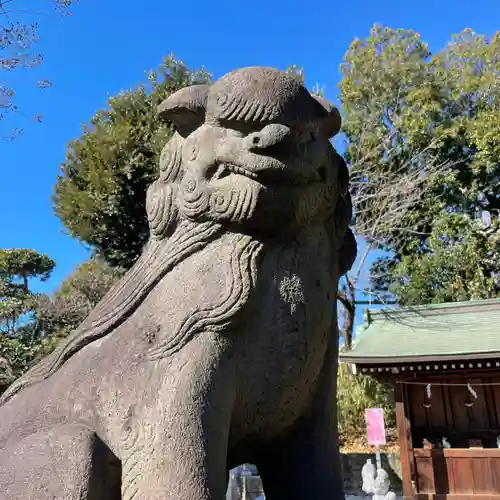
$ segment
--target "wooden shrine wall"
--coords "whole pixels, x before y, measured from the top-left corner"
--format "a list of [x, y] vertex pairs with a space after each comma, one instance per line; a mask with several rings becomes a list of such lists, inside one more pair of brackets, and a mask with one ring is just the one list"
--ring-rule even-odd
[[[500, 432], [500, 377], [477, 379], [459, 379], [455, 378], [441, 379], [431, 385], [431, 397], [427, 397], [425, 385], [406, 385], [408, 415], [411, 423], [413, 448], [423, 448], [422, 440], [425, 438], [431, 441], [445, 437], [450, 441], [452, 448], [469, 448], [469, 439], [482, 439], [484, 448], [497, 448], [497, 438]], [[477, 399], [473, 396], [466, 386], [447, 386], [438, 384], [455, 383], [466, 383], [470, 382], [473, 391], [477, 394]], [[498, 383], [499, 385], [474, 385], [479, 384], [493, 384]]]
[[[406, 385], [406, 409], [411, 425], [411, 440], [410, 453], [415, 475], [417, 498], [451, 499], [455, 498], [500, 499], [500, 450], [497, 444], [497, 439], [500, 435], [500, 377], [476, 378], [450, 378], [437, 379], [431, 386], [431, 395], [428, 399], [425, 385]], [[442, 437], [446, 437], [451, 445], [451, 449], [423, 449], [424, 437], [438, 447]], [[469, 439], [481, 440], [484, 449], [469, 448]], [[465, 384], [469, 382], [477, 397], [473, 396], [466, 386], [449, 386], [440, 384]], [[499, 384], [499, 385], [474, 385], [479, 384]]]

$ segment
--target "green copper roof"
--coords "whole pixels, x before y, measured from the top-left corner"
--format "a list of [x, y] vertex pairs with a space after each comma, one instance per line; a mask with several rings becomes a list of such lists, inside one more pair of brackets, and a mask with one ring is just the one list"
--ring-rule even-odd
[[357, 336], [351, 351], [341, 355], [341, 359], [347, 362], [372, 364], [423, 360], [489, 358], [500, 355], [500, 299], [485, 300], [420, 306], [411, 308], [369, 311], [368, 318], [362, 330]]

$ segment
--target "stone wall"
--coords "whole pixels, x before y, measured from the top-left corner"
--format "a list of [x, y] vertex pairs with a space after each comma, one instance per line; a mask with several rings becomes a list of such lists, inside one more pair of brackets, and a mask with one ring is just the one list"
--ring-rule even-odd
[[[361, 470], [367, 459], [370, 457], [375, 464], [375, 455], [363, 453], [349, 453], [341, 455], [341, 459], [344, 478], [344, 489], [347, 498], [363, 498], [367, 496], [361, 490], [362, 484]], [[231, 474], [227, 496], [227, 500], [241, 500], [243, 491], [245, 491], [244, 500], [255, 500], [262, 497], [263, 493], [261, 482], [259, 476], [239, 477], [231, 479]], [[391, 491], [395, 492], [398, 496], [402, 494], [401, 469], [399, 454], [395, 453], [381, 453], [382, 466], [389, 474], [391, 482]]]

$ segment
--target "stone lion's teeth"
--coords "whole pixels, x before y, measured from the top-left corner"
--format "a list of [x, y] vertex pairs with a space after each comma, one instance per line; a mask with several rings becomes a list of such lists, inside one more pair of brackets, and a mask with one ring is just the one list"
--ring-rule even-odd
[[258, 177], [255, 173], [245, 169], [245, 168], [232, 164], [222, 163], [218, 167], [215, 173], [212, 178], [214, 180], [219, 180], [225, 177], [229, 174], [236, 174], [245, 176], [254, 179]]

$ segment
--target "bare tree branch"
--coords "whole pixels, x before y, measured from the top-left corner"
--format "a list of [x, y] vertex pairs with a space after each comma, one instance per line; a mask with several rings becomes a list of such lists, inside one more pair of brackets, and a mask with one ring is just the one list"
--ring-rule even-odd
[[[78, 0], [46, 0], [47, 5], [53, 4], [53, 12], [39, 12], [16, 7], [15, 0], [0, 0], [0, 123], [9, 115], [16, 114], [25, 117], [20, 111], [19, 105], [16, 101], [15, 82], [11, 77], [12, 72], [30, 69], [40, 65], [43, 59], [42, 53], [37, 52], [36, 47], [39, 41], [37, 17], [46, 16], [53, 14], [70, 15], [70, 7]], [[3, 139], [11, 139], [22, 133], [22, 129], [14, 127]], [[41, 89], [51, 87], [49, 80], [43, 79], [36, 82], [35, 86]], [[41, 115], [35, 115], [31, 121], [41, 122]], [[0, 125], [5, 130], [5, 126]]]
[[441, 161], [436, 153], [443, 138], [438, 136], [429, 141], [421, 150], [407, 150], [397, 142], [399, 132], [396, 128], [398, 107], [396, 98], [394, 109], [388, 111], [385, 119], [388, 124], [387, 133], [377, 144], [371, 144], [373, 137], [372, 131], [377, 123], [367, 123], [357, 138], [356, 143], [351, 143], [349, 153], [350, 186], [354, 210], [354, 232], [358, 238], [362, 238], [367, 244], [358, 260], [355, 270], [346, 277], [346, 285], [337, 298], [343, 307], [343, 324], [341, 329], [346, 348], [351, 347], [356, 309], [356, 304], [360, 302], [360, 295], [364, 297], [370, 294], [376, 304], [388, 304], [387, 298], [358, 286], [358, 281], [368, 274], [369, 257], [375, 250], [386, 247], [389, 240], [393, 244], [406, 235], [425, 236], [426, 234], [417, 229], [407, 226], [408, 216], [418, 203], [429, 196], [434, 176], [441, 175], [455, 165], [449, 161]]

